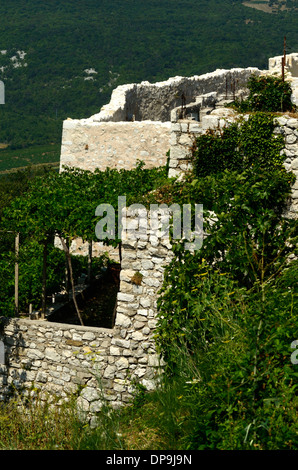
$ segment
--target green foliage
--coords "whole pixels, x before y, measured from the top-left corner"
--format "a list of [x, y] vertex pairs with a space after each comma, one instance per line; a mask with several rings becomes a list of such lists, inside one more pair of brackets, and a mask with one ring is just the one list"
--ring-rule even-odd
[[[65, 264], [62, 251], [52, 249], [54, 236], [61, 236], [70, 244], [72, 239], [79, 237], [86, 241], [97, 241], [95, 229], [98, 218], [95, 214], [96, 207], [102, 203], [109, 203], [115, 210], [115, 229], [117, 228], [118, 214], [118, 196], [125, 196], [127, 207], [134, 202], [140, 203], [145, 194], [162, 184], [167, 179], [165, 168], [145, 169], [143, 163], [139, 162], [136, 168], [132, 170], [110, 170], [90, 172], [76, 169], [68, 169], [60, 173], [53, 171], [48, 171], [31, 179], [26, 180], [26, 190], [24, 194], [16, 189], [15, 197], [8, 199], [4, 205], [1, 226], [3, 233], [2, 245], [6, 247], [7, 251], [3, 253], [0, 262], [1, 280], [0, 278], [2, 296], [0, 306], [3, 315], [14, 315], [14, 265], [15, 259], [13, 241], [13, 235], [6, 241], [8, 230], [14, 233], [19, 232], [21, 237], [20, 252], [20, 308], [27, 311], [30, 303], [35, 307], [40, 306], [42, 286], [43, 247], [46, 240], [48, 244], [47, 281], [47, 294], [58, 290], [65, 280]], [[78, 263], [78, 257], [72, 257], [74, 278], [78, 275], [78, 270], [84, 269], [82, 259]], [[116, 236], [114, 240], [104, 239], [105, 242], [117, 246], [121, 240]]]
[[285, 158], [280, 152], [284, 147], [284, 140], [283, 135], [274, 135], [274, 116], [263, 112], [258, 112], [251, 115], [245, 120], [241, 119], [237, 122], [226, 127], [221, 131], [210, 131], [196, 139], [196, 147], [193, 155], [195, 172], [198, 177], [203, 177], [227, 170], [241, 172], [250, 169], [254, 166], [254, 170], [268, 170], [276, 168], [281, 169]]
[[[296, 220], [286, 219], [284, 215], [294, 178], [284, 170], [280, 153], [282, 140], [273, 135], [272, 117], [258, 113], [218, 135], [211, 134], [199, 139], [195, 157], [195, 176], [191, 175], [182, 183], [167, 186], [165, 193], [171, 202], [203, 204], [205, 237], [201, 251], [193, 253], [185, 251], [183, 241], [173, 243], [174, 258], [165, 271], [164, 283], [158, 302], [159, 313], [156, 340], [158, 349], [166, 360], [166, 370], [174, 384], [184, 379], [185, 387], [181, 407], [189, 407], [189, 433], [182, 442], [187, 449], [243, 450], [248, 449], [297, 449], [297, 371], [291, 361], [291, 342], [298, 337], [297, 320], [297, 261], [293, 261], [293, 255], [297, 257], [298, 224]], [[220, 152], [224, 163], [217, 159], [216, 152]], [[260, 140], [257, 131], [260, 125]]]
[[241, 112], [253, 111], [270, 112], [279, 112], [294, 111], [295, 107], [292, 102], [291, 99], [292, 92], [290, 82], [284, 81], [281, 77], [269, 76], [260, 76], [252, 75], [248, 81], [249, 95], [247, 99], [242, 101], [235, 101], [234, 106]]
[[59, 168], [60, 158], [60, 145], [43, 145], [39, 146], [30, 146], [29, 148], [25, 148], [14, 150], [11, 145], [9, 148], [0, 150], [0, 173], [2, 170], [4, 174], [10, 170], [14, 170], [18, 169], [26, 171], [30, 170], [33, 171], [35, 165], [42, 165], [46, 167], [51, 166]]
[[297, 320], [298, 295], [297, 284], [297, 261], [292, 264], [262, 292], [240, 289], [228, 274], [220, 271], [186, 252], [177, 268], [177, 261], [171, 266], [165, 279], [166, 284], [159, 302], [159, 319], [156, 341], [166, 360], [167, 377], [172, 377], [173, 387], [184, 381], [184, 392], [181, 396], [180, 407], [189, 409], [188, 422], [190, 433], [184, 435], [183, 448], [194, 449], [240, 450], [249, 449], [297, 449], [297, 367], [291, 363], [291, 342], [298, 337]]
[[[198, 255], [187, 252], [179, 252], [179, 264], [176, 258], [168, 268], [166, 268], [164, 286], [158, 299], [159, 319], [156, 335], [158, 345], [166, 360], [168, 367], [175, 369], [177, 362], [177, 349], [186, 347], [191, 351], [199, 350], [204, 352], [220, 342], [229, 342], [231, 337], [236, 335], [237, 326], [234, 321], [235, 311], [239, 305], [238, 285], [228, 274], [220, 271], [209, 265]], [[176, 346], [173, 347], [173, 340]], [[172, 294], [175, 289], [175, 295]]]

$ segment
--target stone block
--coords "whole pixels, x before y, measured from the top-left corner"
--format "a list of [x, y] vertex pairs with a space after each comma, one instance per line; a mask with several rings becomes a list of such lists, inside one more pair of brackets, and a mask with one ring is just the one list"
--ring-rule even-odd
[[108, 378], [113, 379], [115, 376], [116, 371], [116, 367], [113, 365], [108, 365], [103, 375], [104, 378]]
[[117, 297], [118, 301], [129, 302], [133, 302], [135, 300], [135, 296], [134, 295], [120, 292], [118, 292], [118, 296]]
[[129, 317], [123, 314], [119, 313], [117, 313], [116, 320], [115, 319], [115, 324], [116, 326], [120, 326], [126, 328], [130, 327], [131, 325], [131, 321]]
[[292, 133], [286, 136], [286, 144], [292, 144], [296, 143], [297, 139], [297, 136]]

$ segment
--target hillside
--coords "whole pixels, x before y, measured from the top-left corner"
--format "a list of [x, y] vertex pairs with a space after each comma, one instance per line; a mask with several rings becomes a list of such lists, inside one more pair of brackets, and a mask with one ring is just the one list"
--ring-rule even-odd
[[11, 149], [52, 143], [60, 145], [62, 121], [68, 117], [79, 118], [87, 117], [99, 111], [100, 107], [109, 100], [112, 89], [121, 84], [147, 80], [152, 81], [165, 80], [171, 76], [200, 74], [222, 68], [254, 66], [267, 69], [268, 57], [282, 53], [283, 39], [286, 34], [290, 51], [298, 50], [297, 13], [293, 2], [286, 2], [288, 8], [275, 10], [274, 15], [243, 5], [241, 0], [178, 0], [174, 3], [170, 0], [87, 0], [80, 2], [73, 0], [54, 0], [43, 2], [36, 0], [8, 0], [0, 3], [0, 16], [5, 19], [0, 25], [0, 78], [6, 85], [6, 104], [0, 107], [0, 143], [10, 144]]

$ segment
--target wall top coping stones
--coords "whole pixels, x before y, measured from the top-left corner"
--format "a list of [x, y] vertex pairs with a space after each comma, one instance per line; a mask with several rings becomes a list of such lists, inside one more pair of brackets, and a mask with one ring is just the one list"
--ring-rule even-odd
[[121, 121], [117, 122], [113, 121], [94, 121], [90, 118], [84, 119], [72, 119], [70, 118], [65, 121], [63, 125], [65, 129], [72, 129], [79, 126], [89, 127], [103, 126], [112, 127], [116, 125], [120, 127], [124, 127], [127, 126], [139, 128], [143, 127], [144, 125], [148, 126], [149, 125], [167, 128], [170, 128], [170, 122], [153, 121], [149, 120], [137, 121]]
[[[46, 328], [55, 330], [57, 329], [69, 331], [74, 330], [82, 332], [91, 332], [100, 334], [100, 333], [109, 335], [110, 334], [112, 335], [114, 330], [112, 329], [96, 327], [86, 326], [71, 324], [51, 322], [39, 320], [35, 320], [20, 318], [11, 318], [3, 317], [6, 325], [12, 324], [18, 322], [20, 325], [33, 327], [35, 326], [39, 328]], [[1, 321], [1, 316], [0, 319]]]

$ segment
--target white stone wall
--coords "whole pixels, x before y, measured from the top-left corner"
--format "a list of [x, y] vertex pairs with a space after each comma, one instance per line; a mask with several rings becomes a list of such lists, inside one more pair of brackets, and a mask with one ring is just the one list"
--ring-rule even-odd
[[293, 172], [296, 177], [296, 180], [292, 188], [292, 195], [290, 203], [287, 214], [289, 217], [298, 219], [298, 119], [292, 117], [288, 115], [284, 115], [275, 119], [276, 124], [275, 133], [282, 133], [285, 138], [285, 147], [283, 152], [286, 156], [285, 165], [286, 170]]
[[[292, 100], [293, 104], [298, 105], [298, 53], [292, 53], [286, 55], [285, 68], [284, 66], [285, 79], [290, 82], [292, 89]], [[281, 76], [282, 72], [282, 60], [283, 56], [276, 56], [269, 59], [269, 69], [268, 73], [274, 75]]]
[[62, 170], [63, 166], [80, 168], [80, 169], [93, 171], [98, 168], [103, 171], [108, 167], [114, 169], [131, 169], [135, 167], [138, 160], [145, 162], [147, 168], [162, 166], [166, 164], [167, 154], [170, 147], [170, 123], [152, 122], [95, 122], [76, 120], [68, 120], [64, 122], [61, 151], [60, 170]]
[[[286, 74], [287, 74], [292, 77], [298, 77], [298, 53], [293, 53], [289, 54], [286, 54], [285, 69]], [[269, 72], [272, 73], [276, 72], [277, 73], [281, 74], [282, 68], [282, 61], [283, 55], [279, 55], [281, 56], [276, 56], [271, 58], [270, 57], [268, 62], [269, 66]]]
[[110, 102], [102, 108], [100, 112], [86, 119], [78, 120], [67, 119], [63, 124], [62, 140], [60, 162], [60, 169], [66, 166], [92, 170], [98, 168], [103, 171], [106, 167], [115, 168], [133, 168], [138, 160], [144, 161], [147, 167], [164, 165], [166, 161], [166, 154], [169, 149], [171, 111], [182, 104], [182, 94], [184, 94], [186, 103], [191, 103], [200, 95], [213, 92], [223, 96], [245, 93], [247, 80], [253, 73], [258, 74], [262, 73], [256, 68], [236, 69], [230, 70], [219, 70], [199, 76], [187, 77], [175, 77], [163, 82], [151, 83], [145, 82], [120, 86], [113, 91]]

